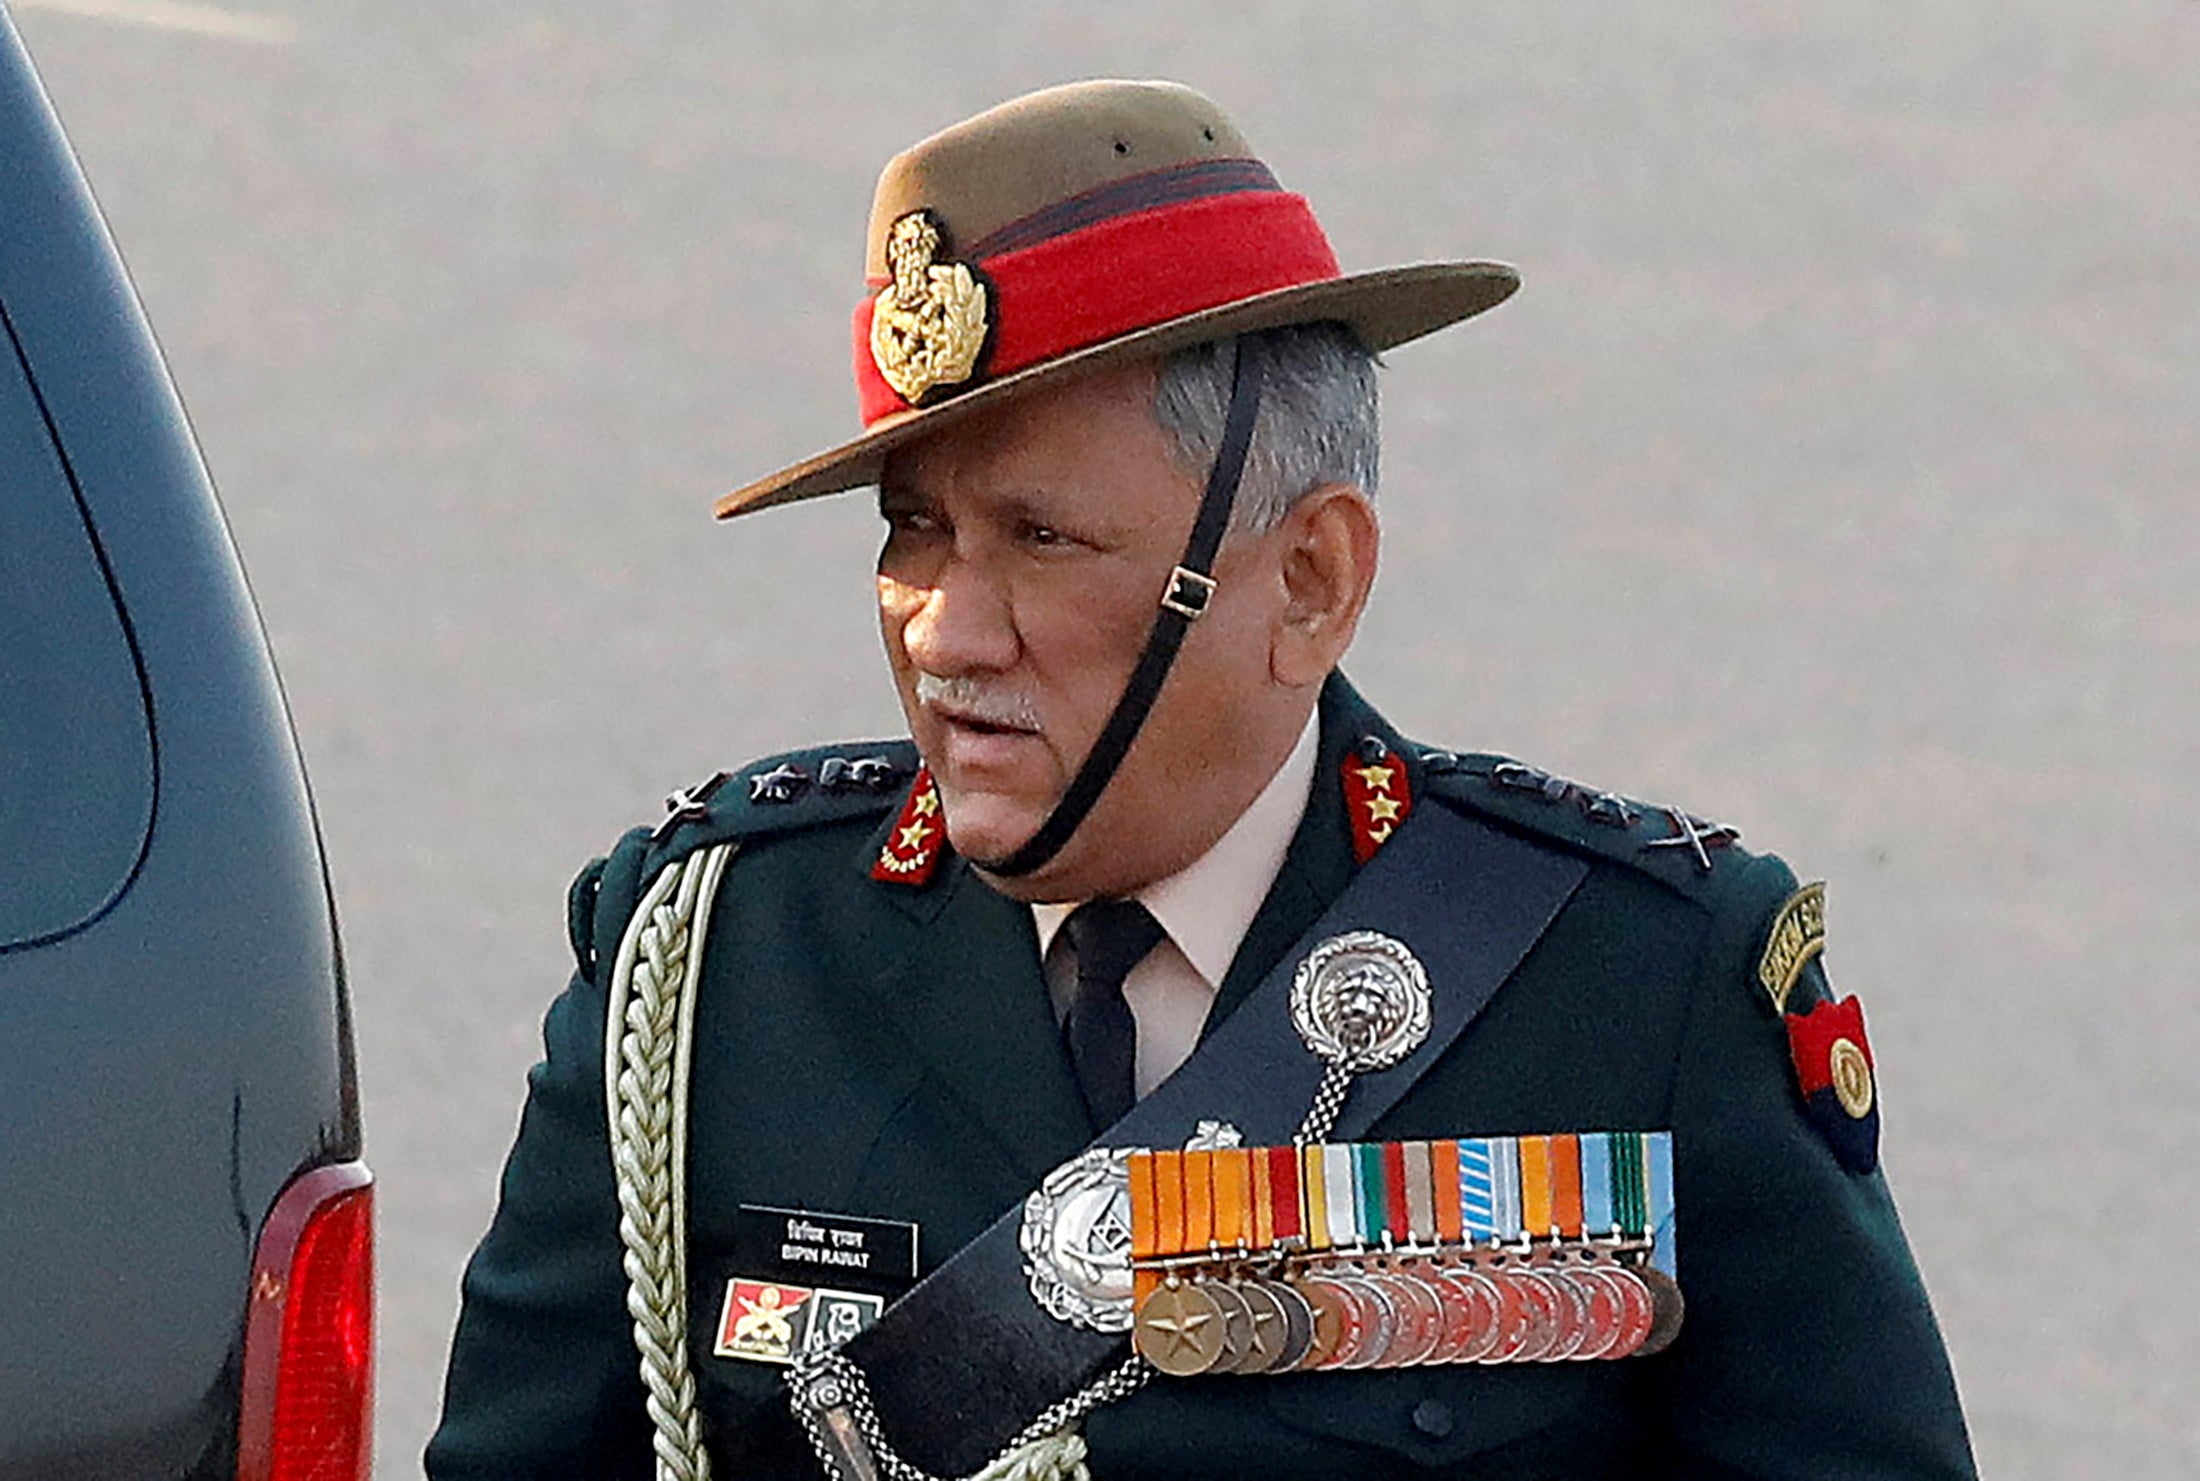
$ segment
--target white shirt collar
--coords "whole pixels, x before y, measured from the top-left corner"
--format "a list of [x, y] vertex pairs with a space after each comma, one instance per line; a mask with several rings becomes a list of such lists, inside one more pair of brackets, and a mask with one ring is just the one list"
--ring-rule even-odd
[[[1294, 748], [1261, 792], [1210, 849], [1186, 868], [1137, 892], [1134, 897], [1148, 908], [1212, 991], [1220, 985], [1246, 933], [1273, 885], [1309, 804], [1319, 751], [1319, 712], [1311, 713]], [[1061, 924], [1077, 902], [1032, 905], [1040, 952], [1043, 957]]]

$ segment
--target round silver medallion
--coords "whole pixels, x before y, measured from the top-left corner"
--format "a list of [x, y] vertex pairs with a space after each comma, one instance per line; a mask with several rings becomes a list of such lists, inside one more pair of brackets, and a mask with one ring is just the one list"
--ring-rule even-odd
[[1133, 1321], [1128, 1149], [1094, 1147], [1054, 1170], [1026, 1200], [1020, 1234], [1025, 1270], [1034, 1300], [1056, 1319], [1103, 1333], [1128, 1333]]
[[1310, 1049], [1325, 1061], [1353, 1075], [1381, 1070], [1399, 1063], [1425, 1040], [1430, 1029], [1432, 996], [1424, 969], [1405, 944], [1378, 932], [1363, 930], [1336, 935], [1318, 944], [1299, 965], [1292, 986], [1291, 1009], [1295, 1025]]

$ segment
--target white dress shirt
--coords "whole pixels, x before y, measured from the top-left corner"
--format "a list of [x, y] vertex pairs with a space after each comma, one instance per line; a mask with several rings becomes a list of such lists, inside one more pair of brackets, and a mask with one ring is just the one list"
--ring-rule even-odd
[[[1188, 867], [1137, 892], [1134, 897], [1152, 913], [1167, 935], [1127, 976], [1123, 990], [1137, 1029], [1135, 1088], [1141, 1098], [1175, 1071], [1191, 1053], [1240, 943], [1272, 886], [1308, 807], [1318, 754], [1318, 715], [1310, 715], [1298, 742], [1266, 786], [1217, 842]], [[1053, 947], [1061, 924], [1079, 902], [1034, 904], [1032, 909], [1048, 987], [1058, 1022], [1066, 1013], [1076, 989], [1075, 966], [1068, 939]]]

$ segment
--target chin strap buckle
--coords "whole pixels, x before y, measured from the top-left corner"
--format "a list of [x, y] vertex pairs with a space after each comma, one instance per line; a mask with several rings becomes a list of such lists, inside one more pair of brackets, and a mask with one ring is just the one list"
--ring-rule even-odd
[[1210, 604], [1219, 583], [1210, 576], [1178, 565], [1172, 571], [1168, 588], [1160, 603], [1161, 607], [1191, 620], [1199, 618]]

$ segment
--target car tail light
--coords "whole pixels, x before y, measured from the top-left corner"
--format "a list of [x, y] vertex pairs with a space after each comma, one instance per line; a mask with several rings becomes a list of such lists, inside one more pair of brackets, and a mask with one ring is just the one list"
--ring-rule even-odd
[[373, 1273], [372, 1178], [364, 1163], [355, 1161], [312, 1169], [296, 1178], [275, 1201], [256, 1246], [246, 1328], [237, 1481], [365, 1481], [372, 1467]]

